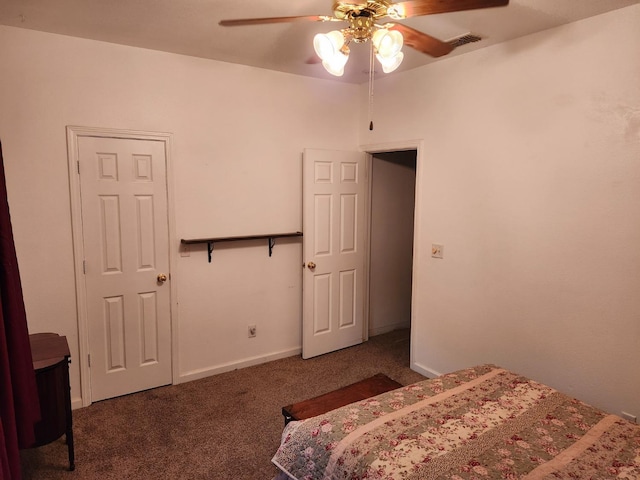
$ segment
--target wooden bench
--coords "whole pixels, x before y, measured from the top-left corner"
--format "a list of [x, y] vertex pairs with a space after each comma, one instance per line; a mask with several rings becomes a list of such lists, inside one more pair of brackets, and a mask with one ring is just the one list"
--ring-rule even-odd
[[282, 413], [286, 424], [293, 420], [300, 420], [310, 418], [351, 403], [355, 402], [392, 390], [402, 387], [402, 385], [383, 374], [379, 373], [369, 378], [330, 392], [307, 400], [282, 407]]

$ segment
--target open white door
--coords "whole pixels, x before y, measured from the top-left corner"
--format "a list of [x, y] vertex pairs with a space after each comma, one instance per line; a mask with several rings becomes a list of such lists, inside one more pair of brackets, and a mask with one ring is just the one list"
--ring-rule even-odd
[[303, 256], [305, 264], [303, 279], [303, 358], [309, 358], [361, 343], [364, 337], [365, 275], [365, 210], [367, 189], [366, 178], [366, 154], [357, 152], [305, 149], [303, 157]]

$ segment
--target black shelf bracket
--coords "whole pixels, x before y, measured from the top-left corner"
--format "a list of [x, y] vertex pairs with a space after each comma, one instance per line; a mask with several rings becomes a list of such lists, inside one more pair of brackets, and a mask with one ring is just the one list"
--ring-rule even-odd
[[192, 239], [181, 239], [181, 243], [185, 245], [194, 244], [207, 243], [208, 261], [211, 264], [214, 245], [217, 242], [224, 242], [249, 240], [264, 239], [268, 239], [268, 246], [269, 256], [271, 258], [276, 241], [275, 241], [276, 238], [297, 237], [303, 237], [303, 232], [292, 232], [290, 233], [282, 233], [272, 234], [256, 235], [208, 238]]

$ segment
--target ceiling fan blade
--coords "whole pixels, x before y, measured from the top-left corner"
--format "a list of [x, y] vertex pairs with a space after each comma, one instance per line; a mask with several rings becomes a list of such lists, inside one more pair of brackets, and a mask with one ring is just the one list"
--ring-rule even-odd
[[238, 19], [226, 20], [221, 20], [218, 25], [225, 26], [239, 26], [265, 24], [278, 23], [303, 22], [315, 22], [338, 21], [338, 19], [329, 16], [317, 15], [310, 16], [299, 16], [281, 17], [259, 18]]
[[391, 30], [398, 30], [403, 36], [404, 44], [433, 57], [438, 57], [446, 55], [452, 51], [455, 47], [449, 43], [443, 41], [407, 26], [403, 24], [393, 24], [388, 28]]
[[509, 0], [407, 0], [409, 1], [399, 2], [392, 5], [400, 11], [404, 13], [405, 17], [410, 17], [434, 14], [445, 13], [468, 10], [504, 6], [508, 5]]

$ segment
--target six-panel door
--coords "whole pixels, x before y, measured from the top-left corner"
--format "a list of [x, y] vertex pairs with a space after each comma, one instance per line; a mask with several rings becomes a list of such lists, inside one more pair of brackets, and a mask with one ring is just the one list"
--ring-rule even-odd
[[95, 401], [171, 383], [170, 291], [162, 276], [169, 274], [166, 168], [165, 143], [159, 141], [92, 137], [80, 137], [78, 142], [84, 248], [91, 379], [91, 400]]
[[365, 153], [306, 149], [303, 158], [303, 260], [305, 264], [303, 276], [303, 357], [308, 358], [363, 342], [365, 275], [365, 202], [366, 194], [365, 175]]

